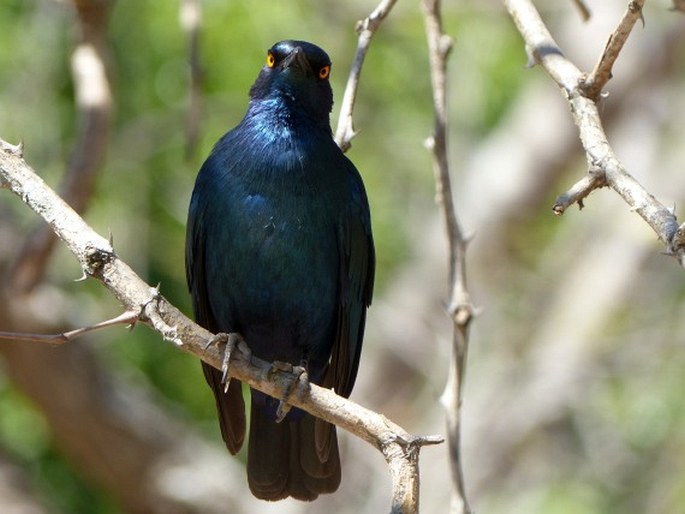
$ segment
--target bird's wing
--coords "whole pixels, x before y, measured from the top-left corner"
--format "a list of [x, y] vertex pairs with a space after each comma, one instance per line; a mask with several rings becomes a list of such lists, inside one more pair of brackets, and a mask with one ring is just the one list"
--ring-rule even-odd
[[[219, 327], [215, 319], [210, 306], [205, 273], [205, 231], [200, 229], [204, 223], [204, 210], [199, 207], [199, 203], [194, 192], [191, 202], [187, 228], [186, 247], [186, 273], [188, 285], [191, 295], [195, 319], [197, 323], [214, 333], [224, 331], [228, 327]], [[236, 380], [231, 380], [227, 392], [222, 380], [223, 376], [222, 372], [203, 362], [202, 368], [206, 380], [214, 392], [222, 437], [229, 451], [234, 455], [240, 449], [244, 440], [246, 424], [244, 402], [240, 382]]]
[[205, 276], [205, 241], [204, 232], [199, 228], [203, 225], [204, 212], [199, 206], [198, 198], [195, 193], [192, 195], [187, 225], [185, 262], [187, 283], [191, 295], [194, 314], [197, 323], [213, 332], [218, 329], [212, 315], [208, 300], [207, 284]]
[[342, 215], [338, 230], [338, 245], [340, 262], [339, 269], [339, 300], [337, 332], [333, 347], [328, 379], [326, 385], [333, 386], [338, 394], [348, 398], [352, 390], [358, 369], [366, 318], [366, 311], [371, 302], [375, 269], [375, 255], [367, 197], [359, 174], [352, 164], [348, 161], [350, 169], [349, 178], [353, 194], [351, 203]]

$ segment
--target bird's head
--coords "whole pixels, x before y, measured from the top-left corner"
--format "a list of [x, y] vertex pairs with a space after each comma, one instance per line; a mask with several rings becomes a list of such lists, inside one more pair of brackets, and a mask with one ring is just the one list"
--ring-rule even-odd
[[280, 100], [290, 109], [300, 110], [317, 121], [329, 125], [329, 116], [333, 103], [333, 94], [329, 79], [331, 62], [326, 52], [314, 44], [303, 41], [285, 40], [275, 44], [267, 51], [266, 62], [250, 91], [251, 101], [272, 100]]

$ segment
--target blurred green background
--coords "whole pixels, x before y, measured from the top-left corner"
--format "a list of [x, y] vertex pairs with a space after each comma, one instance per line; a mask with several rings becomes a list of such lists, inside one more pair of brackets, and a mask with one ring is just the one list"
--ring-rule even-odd
[[[581, 214], [573, 208], [561, 219], [551, 216], [552, 201], [587, 170], [563, 97], [540, 69], [526, 70], [523, 43], [499, 2], [443, 2], [445, 30], [456, 39], [450, 65], [450, 143], [457, 207], [466, 229], [476, 235], [469, 254], [469, 282], [475, 303], [484, 310], [474, 323], [464, 405], [464, 470], [469, 499], [477, 512], [566, 513], [685, 512], [685, 421], [684, 276], [640, 219], [610, 191], [594, 192]], [[117, 254], [183, 311], [190, 313], [183, 261], [186, 210], [196, 172], [216, 140], [243, 118], [249, 89], [271, 44], [285, 38], [311, 40], [326, 49], [333, 61], [332, 84], [339, 104], [356, 47], [355, 23], [375, 8], [375, 2], [318, 0], [268, 1], [204, 0], [199, 57], [203, 72], [199, 145], [188, 158], [185, 135], [189, 88], [188, 42], [179, 22], [180, 2], [116, 0], [106, 26], [114, 106], [105, 157], [85, 219], [101, 234], [112, 236]], [[382, 412], [413, 433], [444, 433], [439, 396], [444, 384], [451, 332], [446, 316], [445, 243], [434, 199], [431, 156], [422, 146], [434, 123], [422, 12], [418, 2], [400, 1], [375, 37], [365, 63], [355, 113], [355, 126], [360, 132], [348, 154], [363, 175], [370, 198], [378, 258], [377, 283], [358, 386], [352, 399]], [[0, 6], [0, 138], [26, 142], [25, 160], [57, 189], [74, 146], [78, 125], [69, 60], [80, 33], [72, 1], [4, 0]], [[685, 78], [685, 18], [667, 11], [668, 2], [653, 2], [646, 11], [647, 27], [636, 29], [618, 62], [602, 111], [613, 146], [626, 166], [664, 205], [680, 204], [685, 192], [682, 89]], [[7, 350], [0, 365], [0, 505], [31, 505], [35, 512], [74, 513], [148, 512], [117, 488], [118, 481], [95, 472], [69, 443], [82, 425], [97, 442], [96, 430], [73, 414], [67, 424], [56, 423], [26, 387], [16, 385], [16, 350]], [[96, 359], [107, 380], [121, 385], [145, 413], [161, 411], [159, 420], [180, 441], [201, 441], [226, 466], [229, 459], [220, 441], [212, 397], [196, 360], [171, 347], [146, 328], [104, 330], [73, 344]], [[45, 278], [28, 298], [17, 299], [5, 290], [6, 311], [0, 322], [23, 326], [75, 328], [117, 315], [121, 308], [99, 284], [74, 281], [82, 274], [74, 258], [58, 244]], [[160, 494], [176, 498], [173, 508], [160, 505], [159, 512], [387, 512], [389, 482], [382, 458], [364, 444], [343, 435], [343, 486], [337, 494], [307, 505], [292, 501], [270, 506], [244, 497], [229, 506], [202, 507], [174, 496], [177, 485]], [[590, 69], [623, 11], [625, 1], [589, 2], [593, 19], [584, 25], [571, 2], [536, 2], [563, 49], [582, 69]], [[39, 225], [34, 213], [7, 193], [0, 195], [0, 271], [7, 277], [26, 236]], [[445, 512], [450, 490], [445, 445], [422, 452], [422, 511]], [[248, 495], [241, 469], [189, 476], [182, 486], [202, 488], [199, 482], [234, 482], [230, 494]], [[50, 360], [68, 349], [32, 346]], [[137, 414], [125, 408], [117, 413], [135, 427]], [[99, 379], [83, 383], [97, 395]], [[69, 405], [71, 398], [54, 398], [55, 405]]]

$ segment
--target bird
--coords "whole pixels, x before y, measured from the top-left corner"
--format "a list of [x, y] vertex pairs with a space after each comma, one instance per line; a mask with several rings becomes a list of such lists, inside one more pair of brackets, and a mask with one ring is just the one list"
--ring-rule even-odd
[[[307, 41], [286, 40], [275, 43], [266, 53], [266, 60], [249, 92], [248, 108], [242, 121], [218, 140], [197, 175], [189, 206], [186, 239], [186, 274], [196, 321], [212, 333], [239, 334], [256, 358], [304, 367], [309, 382], [332, 389], [342, 397], [349, 397], [357, 376], [368, 309], [372, 299], [375, 271], [375, 252], [368, 199], [360, 173], [335, 142], [329, 125], [334, 96], [330, 82], [331, 60], [323, 49]], [[246, 480], [253, 495], [269, 502], [291, 497], [308, 502], [338, 489], [341, 479], [341, 466], [335, 426], [294, 407], [283, 417], [279, 400], [250, 388], [251, 400]], [[203, 362], [203, 373], [214, 394], [222, 437], [230, 454], [238, 453], [245, 439], [246, 415], [241, 383], [233, 378], [225, 386], [221, 372]]]

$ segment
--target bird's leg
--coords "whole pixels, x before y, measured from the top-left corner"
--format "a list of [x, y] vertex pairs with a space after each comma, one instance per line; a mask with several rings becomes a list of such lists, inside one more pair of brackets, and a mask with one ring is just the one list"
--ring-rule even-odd
[[[222, 377], [221, 382], [224, 386], [224, 392], [227, 393], [230, 383], [230, 378], [228, 375], [228, 371], [231, 358], [233, 352], [239, 344], [244, 343], [242, 336], [234, 331], [230, 333], [218, 333], [213, 336], [205, 346], [205, 350], [213, 345], [225, 344], [221, 370], [222, 372]], [[244, 344], [241, 348], [245, 346]]]
[[305, 383], [308, 383], [307, 363], [304, 359], [299, 366], [293, 366], [293, 364], [276, 361], [272, 364], [272, 371], [283, 371], [294, 374], [295, 376], [289, 384], [283, 397], [279, 402], [276, 414], [276, 422], [279, 423], [284, 419], [292, 407], [287, 401], [293, 393], [300, 379], [304, 377]]

